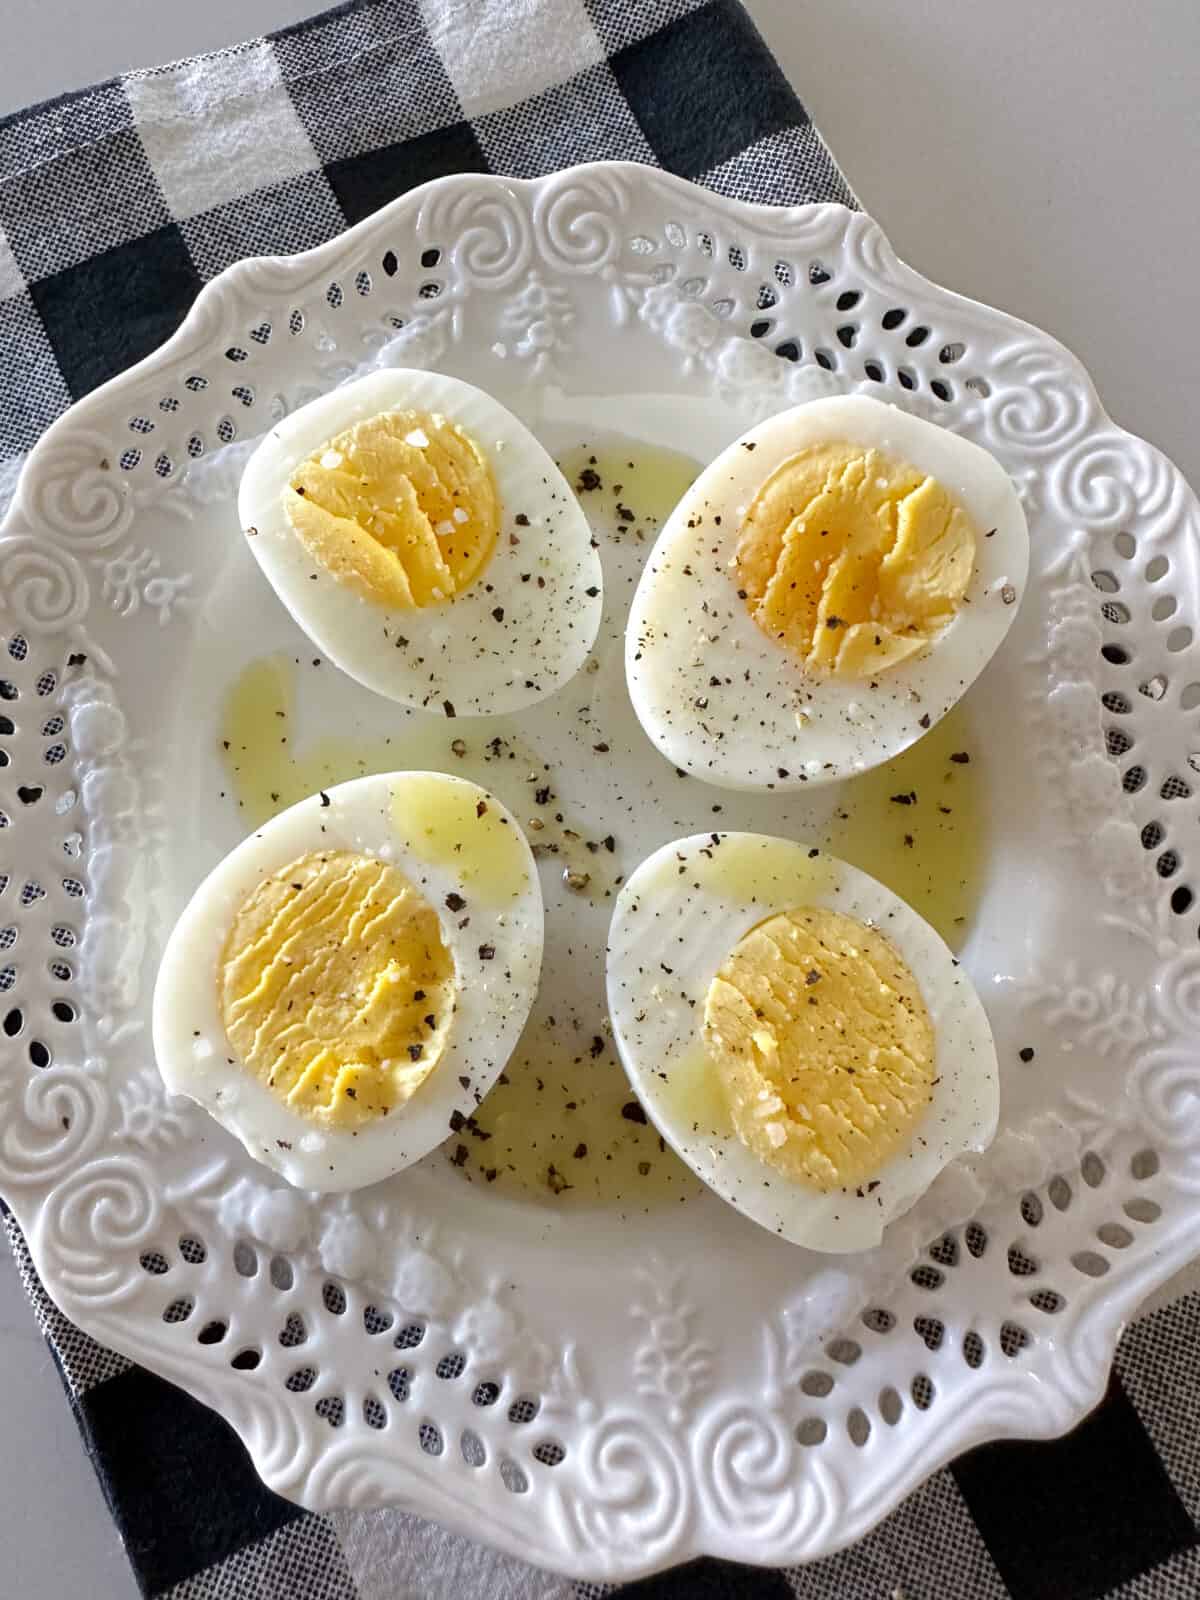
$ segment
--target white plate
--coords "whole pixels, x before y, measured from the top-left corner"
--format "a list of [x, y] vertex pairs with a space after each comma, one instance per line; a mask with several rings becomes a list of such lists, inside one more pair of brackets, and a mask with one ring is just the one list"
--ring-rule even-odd
[[[1168, 461], [1109, 422], [1078, 363], [1044, 334], [933, 286], [897, 262], [874, 223], [834, 206], [771, 211], [720, 198], [639, 166], [593, 166], [525, 184], [472, 176], [437, 181], [308, 256], [245, 262], [213, 282], [165, 349], [75, 407], [32, 452], [0, 546], [5, 702], [0, 981], [11, 1022], [0, 1065], [0, 1179], [54, 1300], [93, 1336], [185, 1386], [233, 1423], [271, 1486], [313, 1508], [396, 1502], [570, 1575], [625, 1578], [702, 1552], [777, 1564], [819, 1556], [860, 1536], [925, 1474], [974, 1442], [1065, 1430], [1099, 1397], [1122, 1320], [1191, 1253], [1200, 1203], [1200, 913], [1186, 886], [1200, 856], [1192, 791], [1200, 782], [1197, 502]], [[440, 366], [498, 393], [554, 450], [608, 428], [705, 457], [758, 417], [812, 394], [866, 386], [989, 447], [1017, 480], [1034, 533], [1030, 590], [1005, 650], [968, 696], [990, 836], [984, 894], [963, 953], [998, 1035], [1003, 1127], [992, 1153], [947, 1175], [874, 1253], [830, 1262], [784, 1246], [705, 1192], [679, 1203], [534, 1204], [455, 1172], [443, 1154], [358, 1197], [315, 1199], [285, 1188], [188, 1102], [166, 1100], [149, 1055], [148, 999], [164, 932], [192, 886], [242, 831], [217, 741], [221, 698], [246, 662], [276, 649], [298, 656], [299, 742], [330, 728], [428, 746], [389, 705], [308, 659], [314, 654], [256, 572], [234, 523], [240, 441], [375, 360]], [[602, 1038], [603, 885], [668, 837], [721, 823], [798, 836], [823, 827], [830, 796], [738, 797], [679, 780], [639, 737], [620, 674], [620, 612], [645, 546], [605, 537], [608, 604], [598, 666], [520, 724], [522, 739], [544, 751], [564, 814], [597, 840], [595, 902], [565, 889], [548, 861], [547, 986], [542, 1004]], [[492, 775], [502, 795], [525, 778], [520, 762]]]

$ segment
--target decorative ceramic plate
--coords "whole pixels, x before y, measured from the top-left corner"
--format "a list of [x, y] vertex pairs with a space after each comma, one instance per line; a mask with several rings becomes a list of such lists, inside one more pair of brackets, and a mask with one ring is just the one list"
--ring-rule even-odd
[[[1200, 858], [1199, 518], [1195, 499], [1168, 460], [1110, 423], [1078, 362], [1044, 334], [934, 286], [897, 261], [874, 222], [833, 205], [774, 211], [719, 198], [639, 166], [586, 167], [527, 184], [473, 176], [438, 180], [307, 256], [243, 262], [210, 285], [170, 344], [64, 416], [30, 455], [0, 546], [4, 878], [0, 909], [0, 1182], [53, 1299], [95, 1338], [188, 1388], [236, 1427], [269, 1485], [312, 1508], [398, 1503], [572, 1576], [627, 1577], [701, 1553], [792, 1564], [857, 1539], [925, 1475], [970, 1444], [1068, 1429], [1100, 1395], [1122, 1320], [1193, 1252], [1200, 1209], [1200, 911], [1189, 885]], [[602, 946], [615, 883], [667, 838], [721, 825], [827, 840], [853, 860], [890, 827], [872, 780], [791, 796], [726, 794], [680, 776], [655, 754], [632, 717], [621, 669], [622, 614], [657, 520], [692, 468], [754, 420], [807, 396], [863, 387], [989, 448], [1017, 482], [1033, 535], [1031, 582], [1009, 642], [966, 700], [952, 735], [971, 756], [952, 867], [927, 828], [901, 890], [950, 927], [992, 1019], [1002, 1066], [1001, 1132], [987, 1155], [954, 1165], [872, 1253], [832, 1259], [790, 1248], [701, 1189], [634, 1117], [603, 1015]], [[165, 932], [199, 878], [262, 814], [329, 776], [430, 763], [480, 777], [539, 831], [548, 914], [543, 993], [502, 1105], [404, 1175], [347, 1198], [289, 1189], [188, 1102], [166, 1098], [149, 1052], [148, 1003]], [[437, 366], [486, 387], [523, 416], [584, 489], [606, 565], [606, 615], [593, 664], [549, 703], [520, 718], [452, 724], [403, 712], [324, 665], [265, 585], [240, 536], [233, 497], [249, 441], [298, 404], [379, 363]]]

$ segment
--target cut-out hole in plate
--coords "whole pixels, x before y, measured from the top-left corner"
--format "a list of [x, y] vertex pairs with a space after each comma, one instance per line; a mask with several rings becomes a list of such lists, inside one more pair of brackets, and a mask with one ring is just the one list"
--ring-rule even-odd
[[422, 1451], [428, 1455], [440, 1456], [444, 1448], [444, 1442], [442, 1432], [435, 1423], [427, 1419], [420, 1423], [418, 1430], [418, 1440]]
[[945, 1326], [939, 1319], [922, 1316], [914, 1318], [914, 1329], [929, 1350], [936, 1350], [941, 1346], [945, 1333]]
[[841, 1365], [850, 1366], [855, 1364], [859, 1359], [862, 1353], [862, 1348], [855, 1340], [840, 1338], [831, 1342], [827, 1347], [826, 1352], [830, 1359]]
[[306, 1324], [300, 1313], [293, 1311], [288, 1314], [278, 1337], [280, 1345], [286, 1348], [291, 1348], [306, 1342], [308, 1336]]
[[866, 1327], [879, 1334], [885, 1334], [891, 1331], [896, 1325], [896, 1318], [894, 1313], [884, 1307], [870, 1307], [861, 1313], [861, 1320]]
[[1092, 1188], [1098, 1188], [1106, 1176], [1106, 1168], [1104, 1162], [1097, 1152], [1089, 1150], [1084, 1153], [1081, 1159], [1080, 1168], [1081, 1175], [1085, 1183]]
[[1108, 1247], [1114, 1249], [1125, 1249], [1133, 1243], [1133, 1234], [1121, 1224], [1113, 1222], [1105, 1222], [1097, 1230], [1097, 1237]]
[[235, 1244], [233, 1256], [235, 1270], [240, 1276], [249, 1278], [255, 1276], [258, 1270], [258, 1259], [257, 1254], [252, 1245], [243, 1239]]
[[342, 1396], [325, 1396], [316, 1402], [314, 1409], [317, 1415], [323, 1418], [332, 1428], [340, 1427], [344, 1421], [345, 1413], [345, 1404]]
[[884, 1388], [880, 1393], [878, 1399], [878, 1407], [881, 1418], [889, 1426], [895, 1426], [900, 1420], [903, 1410], [903, 1403], [899, 1394], [895, 1389], [889, 1386]]
[[959, 1260], [959, 1242], [953, 1233], [946, 1233], [929, 1246], [929, 1255], [938, 1265], [951, 1267], [956, 1266]]
[[1020, 1325], [1010, 1321], [1006, 1321], [1001, 1325], [1000, 1334], [1000, 1347], [1003, 1354], [1011, 1359], [1016, 1357], [1030, 1342], [1030, 1336]]
[[1109, 1271], [1109, 1263], [1099, 1252], [1089, 1251], [1074, 1252], [1070, 1258], [1073, 1266], [1084, 1275], [1095, 1278], [1101, 1277]]
[[1030, 1303], [1037, 1309], [1051, 1315], [1056, 1314], [1063, 1310], [1066, 1304], [1065, 1298], [1056, 1291], [1047, 1289], [1035, 1291], [1029, 1298]]
[[515, 1425], [524, 1425], [534, 1420], [540, 1409], [540, 1401], [534, 1397], [526, 1395], [522, 1395], [511, 1404], [508, 1411], [508, 1420]]
[[795, 1431], [795, 1436], [799, 1444], [806, 1447], [814, 1447], [820, 1445], [826, 1438], [828, 1429], [826, 1421], [822, 1417], [813, 1416], [801, 1420]]
[[853, 1445], [860, 1448], [866, 1445], [871, 1431], [871, 1424], [866, 1414], [861, 1408], [855, 1407], [848, 1414], [846, 1424], [847, 1433]]
[[1015, 1244], [1011, 1244], [1007, 1252], [1007, 1259], [1009, 1271], [1015, 1276], [1031, 1276], [1036, 1274], [1039, 1269], [1037, 1261]]

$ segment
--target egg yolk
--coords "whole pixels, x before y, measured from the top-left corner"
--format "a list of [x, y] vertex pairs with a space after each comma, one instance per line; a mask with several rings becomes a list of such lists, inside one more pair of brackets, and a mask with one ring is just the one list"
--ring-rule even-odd
[[451, 1027], [457, 987], [455, 965], [434, 909], [397, 867], [367, 855], [336, 851], [305, 854], [263, 880], [240, 904], [225, 940], [219, 979], [219, 997], [226, 1036], [246, 1067], [292, 1109], [327, 1128], [354, 1129], [403, 1105], [438, 1064]]
[[804, 448], [780, 464], [761, 485], [742, 522], [732, 566], [738, 590], [758, 626], [812, 668], [850, 679], [879, 675], [923, 649], [945, 628], [960, 607], [974, 566], [977, 530], [965, 509], [939, 481], [902, 460], [878, 450], [840, 442], [828, 442]]
[[774, 915], [750, 930], [731, 951], [706, 993], [703, 1028], [705, 1048], [723, 1089], [737, 1136], [758, 1158], [786, 1176], [822, 1191], [864, 1185], [910, 1141], [930, 1102], [935, 1072], [935, 1033], [917, 983], [899, 954], [881, 934], [852, 918], [821, 908], [805, 907]]
[[489, 462], [474, 438], [444, 416], [410, 410], [387, 411], [358, 423], [320, 447], [294, 470], [283, 496], [286, 516], [308, 553], [333, 576], [366, 598], [388, 607], [413, 608], [453, 599], [479, 575], [495, 547], [500, 525], [500, 503]]

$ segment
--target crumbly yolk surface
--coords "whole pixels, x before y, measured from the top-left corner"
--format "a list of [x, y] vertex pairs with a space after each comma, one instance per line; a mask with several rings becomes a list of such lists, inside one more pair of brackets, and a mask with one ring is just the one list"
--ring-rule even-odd
[[772, 915], [741, 938], [715, 976], [706, 996], [703, 1028], [706, 1051], [724, 1089], [736, 1135], [758, 1158], [784, 1175], [822, 1191], [863, 1185], [910, 1140], [930, 1101], [935, 1073], [935, 1033], [917, 983], [897, 951], [876, 931], [845, 915], [814, 906]]
[[434, 908], [396, 867], [370, 856], [337, 851], [306, 854], [264, 879], [240, 905], [225, 938], [219, 980], [219, 998], [227, 1037], [245, 1066], [293, 1110], [328, 1128], [357, 1128], [403, 1105], [438, 1064], [451, 1027], [457, 987], [455, 965]]
[[927, 646], [949, 623], [961, 605], [974, 566], [977, 530], [965, 509], [938, 480], [884, 451], [829, 441], [802, 449], [779, 465], [761, 485], [742, 522], [733, 563], [737, 587], [757, 625], [811, 668], [848, 678], [872, 677], [895, 666]]
[[500, 525], [500, 504], [490, 464], [477, 442], [445, 416], [411, 410], [384, 412], [354, 425], [315, 451], [293, 472], [283, 496], [286, 516], [308, 553], [327, 571], [368, 599], [390, 607], [413, 608], [453, 599], [479, 575], [495, 547]]

